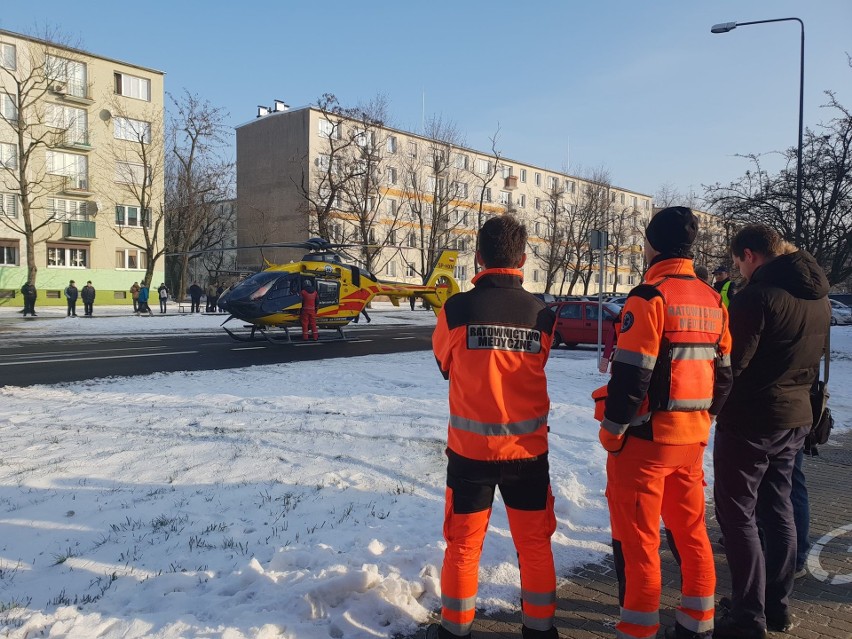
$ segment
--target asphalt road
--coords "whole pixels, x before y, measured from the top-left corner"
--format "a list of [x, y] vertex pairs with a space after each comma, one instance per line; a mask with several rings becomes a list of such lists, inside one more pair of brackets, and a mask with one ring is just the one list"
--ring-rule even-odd
[[170, 335], [112, 338], [94, 338], [78, 339], [60, 338], [18, 341], [4, 338], [0, 343], [0, 385], [26, 386], [79, 381], [112, 376], [136, 376], [159, 372], [215, 370], [298, 361], [427, 350], [431, 348], [432, 327], [404, 325], [383, 325], [348, 332], [349, 340], [333, 339], [333, 334], [322, 336], [318, 343], [295, 341], [291, 344], [272, 344], [262, 341], [249, 343], [237, 342], [220, 332], [201, 335]]

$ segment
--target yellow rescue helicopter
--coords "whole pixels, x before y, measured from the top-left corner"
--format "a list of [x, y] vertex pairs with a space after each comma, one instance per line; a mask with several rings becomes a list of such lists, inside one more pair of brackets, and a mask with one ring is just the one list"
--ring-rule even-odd
[[[269, 264], [268, 268], [237, 283], [222, 293], [216, 305], [230, 315], [222, 325], [229, 336], [238, 341], [250, 341], [264, 339], [274, 342], [291, 342], [289, 328], [300, 326], [301, 290], [307, 281], [318, 292], [319, 300], [317, 323], [319, 329], [335, 329], [342, 340], [346, 337], [342, 329], [359, 315], [368, 303], [377, 295], [387, 296], [397, 306], [400, 299], [415, 297], [424, 299], [436, 313], [448, 298], [460, 291], [459, 286], [453, 275], [458, 253], [454, 250], [442, 250], [425, 284], [421, 285], [381, 280], [372, 273], [358, 266], [345, 263], [334, 249], [349, 246], [332, 244], [322, 238], [312, 238], [304, 242], [262, 245], [268, 247], [304, 248], [307, 252], [300, 261], [281, 265]], [[242, 321], [249, 334], [240, 334], [224, 326], [232, 320]], [[283, 329], [284, 336], [276, 336], [272, 329]]]

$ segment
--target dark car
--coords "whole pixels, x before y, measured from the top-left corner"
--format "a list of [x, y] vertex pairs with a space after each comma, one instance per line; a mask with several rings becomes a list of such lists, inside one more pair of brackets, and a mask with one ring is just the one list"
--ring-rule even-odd
[[556, 297], [549, 293], [534, 293], [533, 295], [537, 298], [548, 304], [552, 303], [556, 301]]
[[[597, 302], [589, 301], [565, 301], [548, 305], [556, 315], [553, 347], [563, 344], [570, 348], [580, 344], [597, 344], [598, 338], [598, 317], [599, 307]], [[604, 317], [603, 326], [603, 342], [607, 343], [608, 339], [612, 339], [612, 335], [615, 329], [615, 324], [620, 312], [620, 307], [614, 304], [604, 303], [603, 308]]]

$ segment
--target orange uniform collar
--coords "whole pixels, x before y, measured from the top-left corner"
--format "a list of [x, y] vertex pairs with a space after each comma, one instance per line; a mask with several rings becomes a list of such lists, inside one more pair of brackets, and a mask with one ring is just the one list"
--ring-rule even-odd
[[645, 273], [645, 282], [653, 282], [663, 277], [675, 275], [696, 277], [694, 269], [693, 260], [688, 258], [668, 258], [652, 264]]
[[472, 278], [471, 282], [475, 284], [482, 278], [488, 276], [500, 275], [505, 276], [511, 276], [519, 278], [523, 283], [523, 271], [519, 269], [505, 268], [494, 268], [490, 269], [486, 269], [478, 273]]

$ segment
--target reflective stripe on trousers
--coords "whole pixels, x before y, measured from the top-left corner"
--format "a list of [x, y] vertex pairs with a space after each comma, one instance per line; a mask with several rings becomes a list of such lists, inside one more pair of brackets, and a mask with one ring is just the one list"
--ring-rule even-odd
[[686, 629], [696, 633], [708, 632], [714, 628], [714, 618], [715, 606], [714, 597], [710, 596], [700, 597], [695, 597], [682, 595], [681, 600], [681, 604], [676, 611], [676, 621]]

